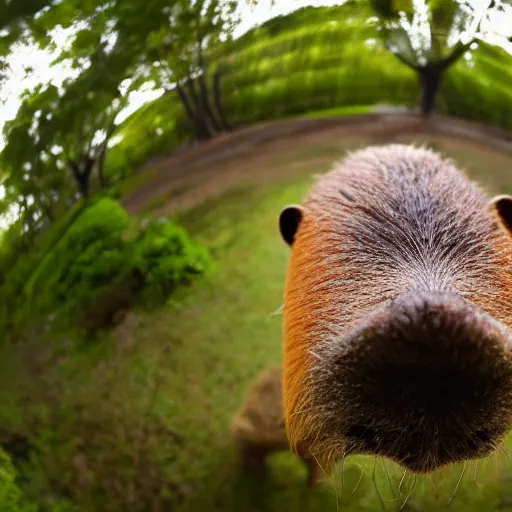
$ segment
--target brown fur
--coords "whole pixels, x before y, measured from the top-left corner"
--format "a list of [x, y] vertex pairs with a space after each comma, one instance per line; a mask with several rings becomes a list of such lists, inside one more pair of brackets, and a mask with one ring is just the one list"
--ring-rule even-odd
[[[284, 420], [282, 401], [282, 366], [273, 366], [262, 371], [258, 374], [250, 387], [242, 405], [237, 413], [233, 418], [231, 424], [231, 432], [236, 442], [245, 467], [252, 470], [260, 471], [264, 469], [266, 458], [273, 453], [290, 450]], [[313, 459], [303, 459], [308, 468], [308, 484], [312, 485], [320, 480], [320, 471]]]
[[512, 425], [512, 338], [509, 330], [512, 326], [512, 247], [510, 236], [485, 193], [452, 164], [430, 150], [399, 145], [359, 150], [318, 181], [303, 202], [302, 217], [293, 241], [285, 289], [284, 319], [284, 403], [287, 432], [293, 449], [303, 456], [314, 454], [324, 467], [331, 468], [335, 460], [350, 453], [368, 453], [386, 456], [417, 472], [429, 471], [447, 463], [484, 456], [502, 440]]

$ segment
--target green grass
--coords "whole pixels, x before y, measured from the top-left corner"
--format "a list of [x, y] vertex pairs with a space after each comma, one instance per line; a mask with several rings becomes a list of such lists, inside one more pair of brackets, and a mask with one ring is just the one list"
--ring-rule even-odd
[[372, 107], [367, 105], [352, 105], [350, 106], [336, 107], [328, 109], [322, 109], [308, 112], [302, 116], [297, 117], [308, 117], [315, 118], [330, 117], [345, 116], [365, 114], [371, 112]]
[[117, 182], [109, 188], [109, 196], [121, 198], [126, 197], [156, 176], [159, 170], [158, 167], [152, 167], [141, 172], [137, 173], [130, 176]]
[[[68, 332], [46, 335], [40, 331], [22, 345], [0, 347], [0, 428], [25, 434], [37, 444], [40, 452], [32, 466], [22, 468], [22, 489], [32, 501], [41, 502], [59, 494], [72, 498], [83, 511], [172, 510], [178, 511], [319, 512], [341, 510], [349, 512], [382, 510], [381, 499], [387, 511], [397, 510], [410, 491], [415, 479], [406, 475], [399, 497], [395, 497], [403, 473], [392, 464], [363, 457], [351, 457], [338, 469], [335, 482], [310, 490], [305, 487], [305, 469], [290, 452], [271, 457], [268, 474], [262, 481], [241, 473], [228, 430], [229, 422], [257, 371], [281, 359], [281, 317], [273, 314], [281, 306], [288, 250], [277, 232], [277, 216], [284, 205], [301, 200], [319, 169], [315, 167], [288, 180], [237, 189], [175, 217], [195, 238], [211, 246], [217, 261], [217, 272], [176, 293], [162, 309], [139, 311], [139, 323], [126, 331], [113, 331], [90, 341]], [[510, 510], [511, 491], [508, 482], [512, 473], [503, 454], [477, 466], [470, 464], [449, 506], [447, 502], [458, 484], [462, 465], [429, 478], [418, 478], [405, 511], [447, 510], [465, 512]], [[471, 173], [500, 189], [511, 182], [486, 155], [441, 144], [441, 148], [464, 165], [472, 163]], [[296, 159], [339, 153], [343, 148], [329, 144], [303, 148]]]

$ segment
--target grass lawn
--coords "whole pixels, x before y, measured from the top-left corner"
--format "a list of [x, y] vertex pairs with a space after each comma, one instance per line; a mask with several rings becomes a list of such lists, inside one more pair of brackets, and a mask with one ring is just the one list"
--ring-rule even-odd
[[[306, 469], [288, 452], [270, 458], [268, 475], [262, 481], [241, 473], [228, 432], [228, 424], [250, 382], [259, 370], [281, 359], [281, 317], [275, 313], [281, 305], [288, 250], [278, 235], [277, 220], [281, 208], [289, 203], [300, 201], [312, 182], [313, 175], [327, 170], [330, 166], [314, 164], [319, 155], [331, 155], [335, 148], [330, 141], [328, 145], [300, 149], [302, 164], [307, 154], [313, 163], [310, 168], [266, 184], [248, 184], [175, 216], [194, 236], [211, 246], [217, 262], [217, 271], [173, 295], [164, 307], [138, 311], [138, 321], [87, 343], [68, 333], [61, 334], [42, 350], [40, 340], [24, 351], [17, 347], [0, 347], [0, 425], [36, 433], [42, 453], [34, 466], [23, 473], [29, 478], [23, 487], [34, 497], [44, 496], [51, 489], [66, 492], [87, 511], [141, 510], [282, 512], [398, 510], [410, 494], [405, 511], [512, 511], [512, 471], [505, 451], [478, 464], [461, 465], [421, 479], [406, 474], [400, 486], [403, 472], [391, 463], [368, 457], [350, 457], [338, 469], [335, 481], [312, 490], [305, 488]], [[470, 168], [471, 174], [503, 192], [512, 182], [507, 172], [501, 172], [503, 156], [497, 155], [494, 163], [482, 153], [431, 141]]]

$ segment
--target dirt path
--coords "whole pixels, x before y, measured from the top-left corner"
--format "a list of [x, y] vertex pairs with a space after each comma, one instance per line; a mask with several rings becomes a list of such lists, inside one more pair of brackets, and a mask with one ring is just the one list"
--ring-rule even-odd
[[467, 149], [480, 154], [476, 158], [491, 158], [498, 170], [502, 169], [504, 181], [512, 167], [512, 134], [498, 129], [456, 119], [437, 116], [427, 122], [413, 115], [369, 114], [342, 118], [297, 119], [266, 123], [242, 129], [189, 149], [159, 162], [156, 176], [122, 201], [125, 207], [131, 213], [139, 212], [157, 200], [159, 204], [159, 213], [166, 214], [189, 208], [244, 183], [259, 183], [286, 177], [290, 174], [327, 166], [341, 157], [341, 148], [358, 147], [369, 144], [381, 144], [393, 141], [400, 142], [421, 142], [427, 139], [441, 147], [447, 144], [463, 157]]

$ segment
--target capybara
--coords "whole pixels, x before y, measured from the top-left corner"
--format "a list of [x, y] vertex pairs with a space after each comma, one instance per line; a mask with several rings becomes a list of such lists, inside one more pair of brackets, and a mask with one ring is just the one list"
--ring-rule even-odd
[[416, 473], [426, 473], [449, 464], [484, 457], [500, 444], [512, 425], [512, 197], [503, 195], [492, 199], [449, 160], [426, 148], [399, 144], [363, 148], [348, 155], [336, 168], [319, 178], [301, 204], [283, 208], [279, 220], [280, 236], [291, 246], [285, 287], [283, 315], [284, 345], [283, 389], [286, 427], [292, 449], [301, 456], [314, 455], [328, 473], [336, 460], [355, 453], [386, 457]]
[[[264, 470], [267, 456], [280, 451], [290, 451], [290, 447], [285, 426], [282, 396], [282, 366], [275, 365], [260, 372], [251, 385], [239, 410], [232, 420], [231, 425], [231, 431], [236, 441], [244, 465], [247, 469], [259, 471]], [[308, 484], [312, 485], [322, 480], [322, 472], [313, 458], [304, 459], [308, 469]]]

